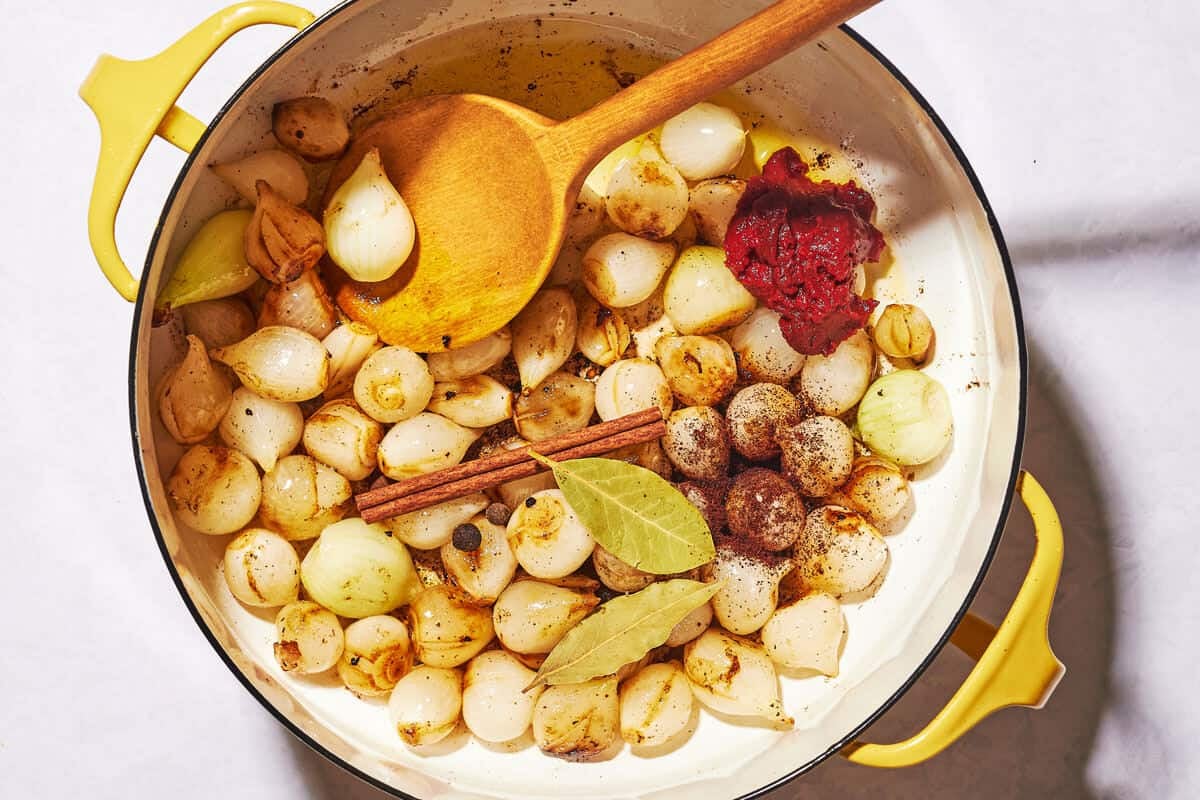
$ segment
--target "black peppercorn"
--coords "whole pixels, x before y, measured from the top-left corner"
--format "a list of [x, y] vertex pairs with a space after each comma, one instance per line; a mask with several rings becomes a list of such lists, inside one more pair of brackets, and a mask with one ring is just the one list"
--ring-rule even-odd
[[476, 551], [480, 548], [482, 541], [482, 535], [478, 527], [471, 523], [464, 523], [459, 525], [453, 530], [452, 537], [453, 546], [457, 549], [464, 552], [472, 552]]
[[499, 526], [506, 526], [511, 516], [511, 511], [505, 504], [497, 502], [489, 505], [485, 511], [485, 517], [489, 523]]
[[526, 499], [524, 503], [526, 507], [533, 507], [536, 503], [536, 498], [531, 496]]

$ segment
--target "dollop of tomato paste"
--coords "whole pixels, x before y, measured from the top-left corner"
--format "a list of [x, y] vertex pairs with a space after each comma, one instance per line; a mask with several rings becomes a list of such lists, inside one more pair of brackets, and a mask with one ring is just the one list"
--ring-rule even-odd
[[864, 325], [878, 302], [858, 295], [853, 291], [855, 266], [878, 259], [885, 245], [883, 235], [871, 222], [876, 205], [870, 193], [853, 183], [814, 182], [807, 176], [808, 166], [791, 147], [776, 151], [765, 164], [761, 176], [750, 178], [726, 234], [726, 265], [754, 296], [781, 315], [780, 327], [787, 342], [800, 353], [829, 355], [840, 343]]

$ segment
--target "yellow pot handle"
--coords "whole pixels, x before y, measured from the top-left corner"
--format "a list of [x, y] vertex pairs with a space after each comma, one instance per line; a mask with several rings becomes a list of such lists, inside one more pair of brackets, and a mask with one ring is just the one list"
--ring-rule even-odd
[[1045, 704], [1066, 670], [1051, 649], [1046, 631], [1063, 558], [1063, 538], [1060, 520], [1047, 494], [1032, 476], [1022, 471], [1016, 487], [1033, 520], [1037, 542], [1031, 566], [1013, 604], [998, 630], [978, 617], [968, 614], [952, 635], [953, 643], [978, 662], [949, 702], [920, 733], [900, 743], [884, 745], [856, 742], [843, 749], [842, 754], [854, 763], [877, 767], [903, 767], [920, 763], [936, 755], [967, 732], [984, 717], [1000, 709], [1016, 705], [1040, 708]]
[[302, 30], [316, 18], [306, 10], [281, 2], [254, 0], [220, 10], [161, 53], [142, 61], [129, 61], [102, 54], [79, 90], [81, 98], [91, 107], [101, 126], [101, 148], [88, 214], [89, 239], [96, 258], [106, 278], [126, 300], [135, 300], [139, 285], [122, 260], [115, 241], [115, 221], [123, 196], [143, 155], [155, 133], [186, 152], [191, 152], [206, 128], [203, 123], [174, 104], [188, 83], [217, 49], [235, 33], [247, 27], [267, 23], [286, 25]]

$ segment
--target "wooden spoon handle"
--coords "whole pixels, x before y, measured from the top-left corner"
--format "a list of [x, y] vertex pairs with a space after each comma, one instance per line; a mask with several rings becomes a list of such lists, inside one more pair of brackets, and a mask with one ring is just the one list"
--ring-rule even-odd
[[772, 5], [691, 52], [661, 67], [588, 111], [554, 126], [549, 135], [559, 153], [569, 153], [576, 162], [576, 175], [587, 172], [606, 154], [624, 142], [653, 128], [686, 109], [773, 62], [812, 38], [875, 4], [879, 0], [779, 0]]

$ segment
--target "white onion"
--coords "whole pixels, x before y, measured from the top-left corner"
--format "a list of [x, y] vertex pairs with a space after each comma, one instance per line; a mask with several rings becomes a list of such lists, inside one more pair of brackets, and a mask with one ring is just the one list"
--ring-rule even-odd
[[627, 233], [617, 232], [602, 237], [592, 244], [584, 254], [582, 279], [591, 295], [607, 308], [625, 308], [642, 302], [651, 296], [674, 261], [675, 245], [669, 242], [653, 242]]
[[838, 418], [826, 416], [812, 416], [794, 426], [781, 427], [777, 431], [776, 439], [782, 449], [782, 469], [802, 493], [809, 497], [824, 497], [845, 483], [850, 474], [854, 457], [854, 441], [850, 429]]
[[344, 633], [337, 616], [317, 603], [308, 601], [295, 601], [281, 608], [275, 619], [277, 639], [274, 645], [274, 654], [283, 671], [301, 674], [314, 674], [326, 671], [337, 663], [344, 649]]
[[786, 715], [780, 696], [778, 680], [774, 667], [762, 646], [750, 640], [730, 634], [717, 628], [711, 628], [685, 647], [684, 670], [698, 700], [716, 711], [736, 716], [758, 717], [780, 726], [791, 727], [795, 722]]
[[396, 684], [412, 667], [412, 652], [407, 628], [401, 620], [388, 615], [376, 615], [352, 622], [344, 631], [345, 647], [337, 666], [337, 671], [345, 686], [359, 697], [388, 695]]
[[577, 310], [570, 292], [562, 288], [540, 290], [511, 323], [513, 353], [523, 389], [533, 389], [562, 366], [573, 351], [577, 332]]
[[713, 333], [739, 324], [755, 309], [757, 302], [726, 266], [724, 250], [717, 247], [695, 246], [687, 249], [680, 255], [666, 280], [664, 294], [666, 312], [676, 329], [682, 334], [702, 334]]
[[320, 395], [325, 389], [328, 379], [329, 356], [321, 342], [306, 332], [286, 326], [268, 326], [257, 331], [242, 341], [213, 351], [213, 358], [233, 368], [247, 388], [266, 398], [287, 402], [300, 402]]
[[408, 348], [390, 345], [374, 352], [363, 363], [354, 380], [354, 397], [360, 408], [375, 420], [384, 423], [395, 423], [411, 418], [426, 407], [433, 393], [434, 379], [424, 360]]
[[459, 425], [439, 415], [429, 412], [422, 412], [393, 426], [381, 441], [378, 451], [380, 469], [387, 477], [398, 480], [456, 465], [460, 462], [470, 446], [479, 436], [479, 432]]
[[542, 654], [550, 652], [566, 632], [586, 616], [600, 602], [594, 593], [527, 579], [515, 581], [502, 592], [493, 607], [493, 624], [497, 636], [505, 648], [521, 654]]
[[511, 581], [517, 569], [518, 561], [509, 544], [505, 527], [493, 524], [478, 514], [469, 520], [481, 533], [481, 543], [475, 550], [467, 551], [460, 550], [452, 541], [445, 542], [440, 549], [442, 562], [448, 575], [459, 589], [469, 596], [473, 602], [481, 604], [492, 604]]
[[558, 488], [535, 493], [512, 511], [507, 527], [507, 537], [518, 562], [529, 574], [541, 579], [553, 579], [565, 577], [580, 567], [591, 555], [596, 542]]
[[470, 520], [487, 506], [490, 500], [482, 492], [444, 502], [386, 520], [381, 524], [405, 544], [421, 550], [431, 550], [440, 547], [449, 541], [455, 527]]
[[631, 744], [652, 747], [664, 744], [684, 729], [690, 720], [694, 703], [693, 694], [685, 674], [678, 662], [650, 664], [621, 685], [619, 694], [620, 706], [620, 729], [622, 738]]
[[617, 679], [610, 677], [591, 680], [583, 683], [549, 686], [542, 693], [535, 706], [532, 722], [535, 741], [544, 753], [578, 761], [598, 757], [618, 740], [619, 710]]
[[226, 546], [223, 561], [223, 573], [231, 593], [241, 602], [251, 606], [268, 608], [285, 605], [298, 599], [299, 587], [299, 558], [294, 548], [287, 540], [275, 533], [259, 528], [251, 528], [244, 531]]
[[673, 406], [672, 392], [662, 371], [652, 360], [638, 358], [620, 360], [608, 367], [596, 382], [595, 408], [602, 420], [610, 420], [650, 408], [658, 407], [665, 419], [670, 413]]
[[350, 176], [334, 193], [327, 204], [323, 219], [328, 253], [331, 259], [353, 279], [366, 282], [378, 282], [392, 276], [407, 260], [415, 244], [416, 230], [412, 216], [402, 197], [389, 180], [382, 166], [378, 149], [371, 148]]
[[799, 401], [784, 387], [771, 383], [757, 383], [741, 389], [730, 402], [726, 412], [732, 445], [746, 458], [758, 461], [770, 458], [780, 453], [776, 438], [777, 429], [797, 423], [801, 417], [801, 407]]
[[830, 676], [837, 676], [839, 668], [839, 652], [846, 630], [845, 617], [837, 600], [829, 594], [816, 592], [804, 596], [790, 605], [777, 609], [762, 629], [762, 641], [768, 655], [776, 664], [792, 669], [811, 669]]
[[688, 206], [688, 187], [678, 170], [663, 158], [653, 143], [648, 141], [641, 146], [636, 158], [623, 161], [614, 170], [608, 183], [607, 198], [607, 213], [610, 221], [626, 233], [658, 239], [668, 236], [685, 220]]
[[339, 397], [352, 389], [356, 375], [364, 362], [377, 348], [378, 340], [377, 334], [367, 326], [357, 322], [344, 322], [326, 335], [322, 341], [330, 356], [330, 370], [328, 383], [325, 392], [326, 398]]
[[838, 345], [834, 352], [828, 356], [816, 355], [807, 357], [801, 370], [797, 388], [812, 409], [818, 413], [833, 416], [840, 416], [853, 407], [864, 396], [875, 368], [875, 351], [870, 338], [864, 330], [859, 330]]
[[736, 211], [736, 206], [746, 188], [746, 182], [740, 179], [723, 177], [704, 181], [691, 188], [689, 198], [689, 215], [695, 224], [699, 238], [706, 244], [723, 248], [728, 226]]
[[742, 372], [754, 381], [787, 384], [805, 365], [805, 356], [794, 350], [784, 338], [779, 324], [780, 314], [766, 307], [760, 307], [731, 332], [730, 344], [738, 356], [738, 364]]
[[943, 452], [950, 443], [953, 432], [953, 421], [949, 396], [941, 384], [923, 373], [912, 370], [901, 370], [889, 374], [872, 383], [860, 403], [857, 416], [858, 428], [867, 446], [874, 452], [902, 466], [918, 465], [931, 461]]
[[413, 598], [407, 616], [413, 645], [418, 659], [427, 666], [447, 668], [459, 666], [474, 657], [492, 641], [494, 634], [491, 609], [478, 605], [448, 585], [427, 587]]
[[374, 471], [377, 465], [377, 450], [383, 434], [381, 425], [361, 411], [353, 401], [346, 399], [338, 399], [326, 403], [311, 415], [305, 424], [302, 439], [306, 452], [322, 463], [336, 470], [349, 480], [363, 480]]
[[713, 579], [724, 584], [712, 598], [713, 611], [719, 624], [732, 633], [747, 635], [754, 633], [764, 625], [776, 609], [779, 594], [778, 587], [783, 577], [794, 568], [792, 562], [787, 558], [771, 559], [743, 554], [729, 547], [718, 547], [713, 569]]
[[303, 164], [294, 156], [280, 149], [268, 149], [244, 157], [235, 161], [212, 165], [211, 169], [216, 175], [235, 189], [243, 198], [251, 203], [257, 202], [256, 182], [260, 180], [265, 181], [291, 204], [302, 205], [308, 197], [309, 185]]
[[887, 543], [875, 528], [859, 514], [834, 506], [823, 506], [808, 513], [804, 533], [793, 550], [796, 567], [805, 587], [814, 591], [824, 591], [838, 597], [862, 593], [877, 585], [877, 581], [888, 563], [889, 553]]
[[682, 404], [692, 406], [711, 406], [723, 401], [738, 382], [738, 368], [734, 353], [728, 342], [717, 336], [664, 336], [656, 343], [654, 353], [674, 395]]
[[188, 526], [200, 532], [214, 535], [232, 533], [245, 527], [257, 512], [261, 498], [261, 484], [257, 470], [249, 458], [236, 450], [223, 447], [196, 445], [184, 453], [166, 482], [167, 493], [178, 519]]
[[578, 321], [577, 333], [575, 346], [587, 359], [600, 366], [609, 366], [624, 354], [631, 341], [631, 333], [625, 320], [621, 315], [602, 305], [588, 293], [582, 291], [576, 297]]
[[459, 670], [419, 666], [403, 677], [392, 690], [388, 706], [390, 719], [400, 738], [409, 746], [430, 745], [442, 740], [452, 732], [457, 724], [462, 706], [462, 676]]
[[462, 716], [467, 726], [476, 737], [486, 742], [502, 742], [512, 740], [523, 734], [531, 724], [536, 703], [542, 691], [541, 687], [525, 691], [536, 673], [523, 665], [511, 654], [500, 649], [479, 654], [468, 665], [464, 679]]
[[466, 427], [475, 428], [485, 428], [508, 419], [512, 414], [512, 392], [497, 380], [485, 375], [478, 375], [470, 378], [436, 383], [427, 409]]
[[418, 586], [411, 558], [403, 544], [389, 535], [382, 526], [368, 524], [357, 518], [343, 520], [326, 527], [303, 560], [301, 567], [301, 579], [305, 589], [312, 598], [343, 617], [358, 618], [387, 613], [406, 602]]
[[487, 371], [499, 364], [509, 354], [512, 344], [512, 335], [510, 329], [506, 326], [480, 340], [465, 346], [428, 354], [427, 365], [435, 380], [440, 382], [467, 378]]
[[673, 412], [667, 420], [665, 434], [662, 441], [664, 451], [675, 467], [687, 477], [696, 480], [714, 480], [727, 477], [730, 458], [730, 447], [728, 429], [724, 416], [716, 409], [706, 406], [691, 406]]
[[732, 110], [710, 103], [702, 102], [668, 120], [663, 126], [661, 136], [662, 153], [688, 181], [701, 180], [732, 171], [741, 160], [746, 143], [745, 130], [738, 116]]
[[262, 479], [262, 501], [259, 511], [263, 524], [291, 540], [304, 540], [316, 537], [328, 526], [342, 519], [350, 509], [351, 486], [344, 476], [307, 455], [293, 455], [281, 459]]
[[240, 387], [233, 394], [229, 409], [220, 424], [220, 434], [223, 441], [253, 459], [263, 470], [268, 472], [274, 468], [277, 460], [291, 452], [300, 441], [304, 426], [303, 414], [297, 404], [277, 401], [262, 397], [244, 387]]
[[188, 346], [182, 360], [167, 371], [160, 380], [156, 393], [157, 405], [163, 426], [174, 440], [182, 444], [193, 444], [204, 440], [219, 424], [230, 406], [232, 399], [230, 380], [221, 368], [215, 368], [210, 361], [204, 344], [198, 336], [188, 335], [187, 340]]
[[595, 408], [595, 385], [585, 379], [563, 372], [554, 372], [535, 388], [518, 396], [515, 409], [514, 420], [517, 432], [531, 443], [585, 428], [589, 423]]

